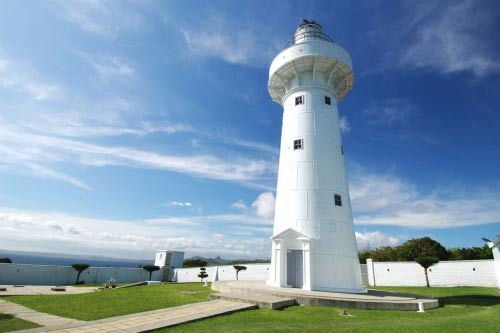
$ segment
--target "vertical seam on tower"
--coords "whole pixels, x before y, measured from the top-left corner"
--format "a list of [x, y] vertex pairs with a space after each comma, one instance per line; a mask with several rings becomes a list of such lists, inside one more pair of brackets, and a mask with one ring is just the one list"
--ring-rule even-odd
[[292, 67], [294, 71], [295, 75], [297, 79], [297, 85], [300, 86], [301, 84], [299, 77], [297, 73], [297, 71], [295, 66], [295, 62], [296, 61], [292, 60]]
[[312, 84], [315, 85], [315, 79], [316, 69], [317, 57], [314, 57], [313, 71]]
[[329, 75], [328, 79], [327, 84], [329, 84], [332, 78], [334, 73], [340, 62], [339, 60], [336, 60], [336, 62], [332, 68], [332, 69]]

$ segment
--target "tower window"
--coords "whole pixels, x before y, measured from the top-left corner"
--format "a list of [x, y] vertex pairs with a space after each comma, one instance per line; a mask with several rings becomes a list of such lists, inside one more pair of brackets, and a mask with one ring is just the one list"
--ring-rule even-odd
[[341, 145], [341, 154], [344, 155], [344, 152], [343, 145]]
[[342, 206], [342, 203], [341, 196], [337, 194], [335, 194], [334, 197], [335, 205], [338, 206]]
[[331, 105], [331, 98], [329, 96], [325, 96], [325, 104], [330, 105]]
[[295, 139], [293, 143], [294, 150], [301, 149], [303, 149], [303, 139]]
[[295, 105], [299, 105], [304, 104], [304, 96], [299, 96], [295, 97]]

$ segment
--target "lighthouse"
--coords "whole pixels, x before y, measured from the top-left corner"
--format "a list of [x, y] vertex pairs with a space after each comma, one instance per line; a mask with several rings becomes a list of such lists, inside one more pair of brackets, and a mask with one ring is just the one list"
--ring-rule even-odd
[[353, 85], [354, 77], [350, 55], [323, 32], [321, 25], [313, 21], [304, 20], [285, 49], [274, 58], [269, 71], [268, 91], [274, 101], [283, 106], [283, 118], [272, 247], [270, 277], [266, 284], [276, 287], [300, 288], [306, 290], [364, 293], [361, 278], [344, 158], [337, 104], [348, 94]]

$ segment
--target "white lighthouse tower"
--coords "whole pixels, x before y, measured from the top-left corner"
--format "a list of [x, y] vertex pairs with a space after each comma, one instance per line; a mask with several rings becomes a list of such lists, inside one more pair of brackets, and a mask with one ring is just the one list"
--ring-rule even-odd
[[284, 107], [272, 248], [272, 258], [269, 285], [277, 287], [289, 287], [312, 290], [362, 293], [366, 292], [362, 285], [347, 180], [346, 176], [337, 105], [351, 90], [354, 78], [349, 54], [326, 35], [319, 23], [305, 21], [298, 27], [288, 47], [277, 55], [270, 66], [268, 90], [273, 100]]

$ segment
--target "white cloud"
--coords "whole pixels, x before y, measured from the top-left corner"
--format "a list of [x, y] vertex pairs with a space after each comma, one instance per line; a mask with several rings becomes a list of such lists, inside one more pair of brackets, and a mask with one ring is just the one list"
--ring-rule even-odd
[[242, 212], [246, 212], [248, 211], [248, 207], [242, 200], [238, 200], [238, 201], [233, 203], [230, 207], [238, 210], [241, 210]]
[[275, 210], [275, 198], [274, 193], [270, 192], [264, 192], [260, 194], [252, 204], [252, 208], [256, 216], [260, 218], [267, 219], [273, 219]]
[[350, 123], [348, 121], [346, 116], [341, 116], [339, 121], [340, 129], [342, 133], [349, 133], [351, 129]]
[[393, 207], [416, 198], [418, 194], [414, 186], [394, 176], [388, 175], [379, 175], [357, 172], [350, 178], [350, 196], [353, 208], [357, 212], [368, 212]]
[[394, 176], [370, 174], [365, 174], [354, 176], [350, 188], [355, 224], [360, 225], [388, 225], [423, 229], [452, 228], [477, 225], [499, 223], [500, 219], [500, 193], [494, 190], [468, 187], [450, 189], [446, 191], [438, 189], [429, 194], [417, 192], [415, 186]]
[[240, 256], [253, 258], [257, 257], [264, 258], [269, 257], [270, 243], [269, 238], [270, 230], [264, 229], [267, 234], [261, 237], [255, 236], [255, 231], [250, 235], [242, 235], [240, 227], [251, 226], [258, 220], [239, 215], [220, 215], [121, 221], [88, 218], [54, 212], [42, 212], [22, 211], [6, 208], [0, 208], [0, 241], [2, 245], [13, 250], [54, 252], [73, 254], [89, 254], [142, 259], [154, 256], [154, 250], [161, 248], [185, 251], [187, 256], [194, 255], [212, 256], [221, 255], [225, 257], [236, 258]]
[[[444, 73], [468, 71], [479, 77], [500, 71], [500, 63], [498, 55], [494, 53], [493, 45], [488, 42], [488, 38], [495, 38], [488, 35], [488, 31], [492, 31], [497, 18], [484, 2], [466, 0], [436, 3], [432, 2], [418, 3], [410, 10], [416, 14], [411, 22], [406, 19], [407, 33], [413, 37], [407, 38], [407, 44], [400, 61], [400, 66], [406, 68], [426, 68]], [[492, 2], [490, 6], [496, 6]]]
[[490, 197], [483, 197], [479, 194], [471, 195], [466, 198], [458, 196], [449, 197], [436, 193], [435, 195], [406, 202], [398, 206], [393, 206], [379, 212], [372, 214], [366, 214], [355, 218], [356, 223], [362, 225], [391, 225], [414, 228], [452, 228], [477, 225], [499, 223], [500, 221], [500, 204], [498, 201], [498, 194]]
[[192, 203], [190, 202], [184, 202], [170, 201], [172, 202], [168, 202], [166, 205], [170, 207], [191, 207], [192, 205]]
[[396, 246], [401, 242], [396, 238], [378, 231], [374, 232], [364, 232], [366, 233], [356, 232], [355, 234], [358, 250], [372, 250], [384, 246]]

